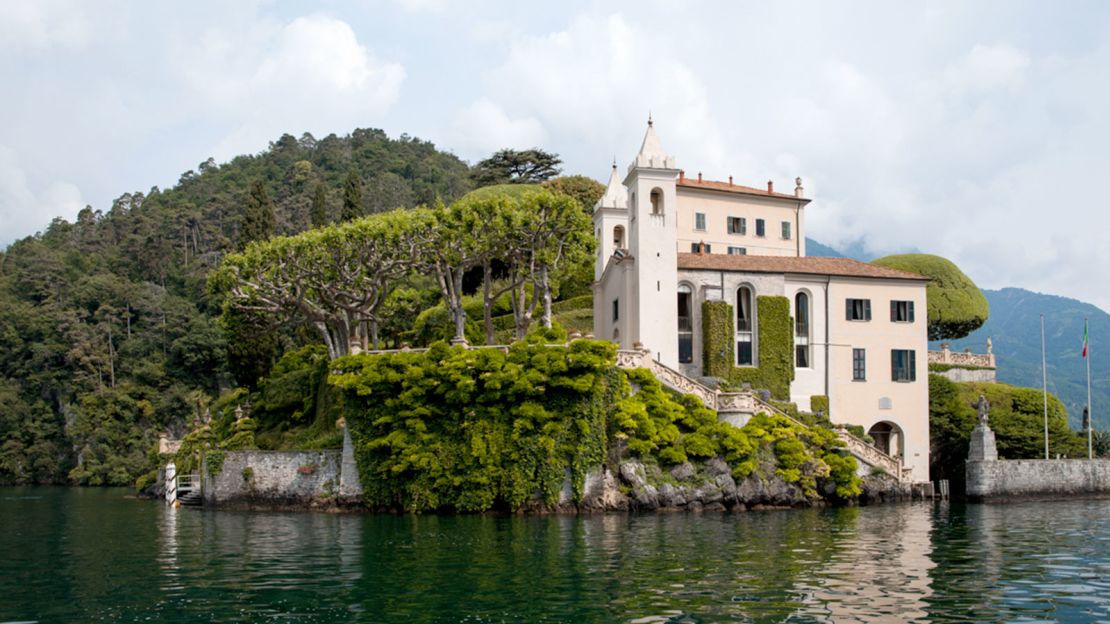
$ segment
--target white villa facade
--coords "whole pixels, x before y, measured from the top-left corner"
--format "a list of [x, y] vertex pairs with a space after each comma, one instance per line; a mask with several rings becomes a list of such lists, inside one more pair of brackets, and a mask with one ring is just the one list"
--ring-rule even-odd
[[[804, 216], [808, 203], [799, 178], [791, 194], [776, 193], [770, 183], [762, 189], [686, 176], [664, 150], [650, 121], [641, 147], [622, 180], [614, 163], [606, 192], [594, 209], [593, 222], [599, 242], [594, 285], [594, 335], [617, 342], [621, 349], [646, 348], [658, 362], [695, 379], [706, 376], [707, 349], [730, 354], [732, 367], [758, 369], [761, 365], [761, 298], [781, 298], [789, 302], [792, 374], [787, 399], [808, 412], [813, 397], [827, 397], [828, 415], [833, 422], [861, 426], [875, 439], [875, 446], [902, 462], [913, 481], [927, 481], [929, 460], [926, 277], [842, 258], [806, 257]], [[706, 345], [703, 330], [703, 303], [720, 300], [731, 306], [732, 334], [725, 345]]]

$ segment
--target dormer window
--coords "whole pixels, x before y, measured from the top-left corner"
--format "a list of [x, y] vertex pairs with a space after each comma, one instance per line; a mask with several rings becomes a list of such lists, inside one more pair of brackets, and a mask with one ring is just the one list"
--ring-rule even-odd
[[664, 211], [663, 200], [663, 195], [660, 189], [656, 188], [651, 191], [650, 195], [650, 199], [653, 215], [662, 215]]

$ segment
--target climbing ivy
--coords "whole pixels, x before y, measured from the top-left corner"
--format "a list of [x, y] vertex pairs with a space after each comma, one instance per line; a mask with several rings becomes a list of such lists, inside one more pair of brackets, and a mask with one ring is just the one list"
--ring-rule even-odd
[[789, 298], [776, 296], [758, 296], [757, 301], [758, 359], [759, 367], [735, 367], [733, 307], [724, 301], [708, 301], [703, 304], [704, 370], [707, 375], [724, 378], [733, 387], [749, 382], [754, 389], [768, 389], [773, 397], [783, 400], [789, 400], [790, 384], [794, 379], [793, 340], [793, 323], [790, 313]]
[[548, 503], [554, 502], [569, 471], [577, 496], [581, 495], [587, 470], [603, 464], [606, 450], [607, 411], [618, 402], [621, 382], [615, 363], [615, 348], [610, 342], [578, 340], [567, 346], [549, 346], [540, 336], [514, 344], [506, 353], [496, 349], [468, 349], [436, 343], [427, 352], [348, 356], [335, 361], [331, 384], [344, 391], [344, 412], [354, 443], [366, 502], [373, 507], [421, 511], [448, 508], [471, 512], [496, 508], [518, 509], [539, 491]]
[[704, 375], [728, 379], [735, 364], [734, 318], [733, 306], [724, 301], [705, 301], [702, 305], [703, 351]]

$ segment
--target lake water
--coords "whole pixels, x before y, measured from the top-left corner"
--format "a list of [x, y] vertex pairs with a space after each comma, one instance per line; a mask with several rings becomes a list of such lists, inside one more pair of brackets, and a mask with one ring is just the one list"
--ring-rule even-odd
[[830, 510], [569, 517], [439, 516], [238, 512], [167, 508], [161, 503], [132, 499], [126, 490], [58, 488], [0, 488], [0, 622], [605, 622], [1110, 621], [1110, 500], [999, 505], [907, 504]]

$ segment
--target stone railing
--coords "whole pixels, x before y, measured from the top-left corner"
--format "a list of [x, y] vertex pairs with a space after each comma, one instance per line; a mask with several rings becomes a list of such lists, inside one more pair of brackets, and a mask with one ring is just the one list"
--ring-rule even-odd
[[981, 354], [972, 353], [969, 348], [962, 352], [954, 352], [949, 349], [948, 343], [943, 343], [940, 351], [928, 351], [928, 364], [945, 364], [957, 366], [965, 366], [981, 368], [996, 368], [996, 362], [991, 343], [987, 341], [987, 353]]
[[875, 447], [852, 435], [844, 428], [840, 426], [833, 426], [839, 437], [844, 442], [851, 454], [869, 465], [881, 467], [890, 475], [900, 480], [904, 479], [903, 469], [900, 461]]
[[649, 351], [641, 350], [619, 350], [617, 356], [617, 366], [623, 368], [647, 368], [664, 385], [678, 392], [685, 394], [694, 394], [707, 408], [718, 411], [718, 391], [708, 387], [659, 362], [652, 359]]
[[740, 392], [730, 393], [722, 392], [717, 395], [717, 410], [720, 412], [741, 412], [751, 414], [756, 411], [756, 398], [749, 392]]

